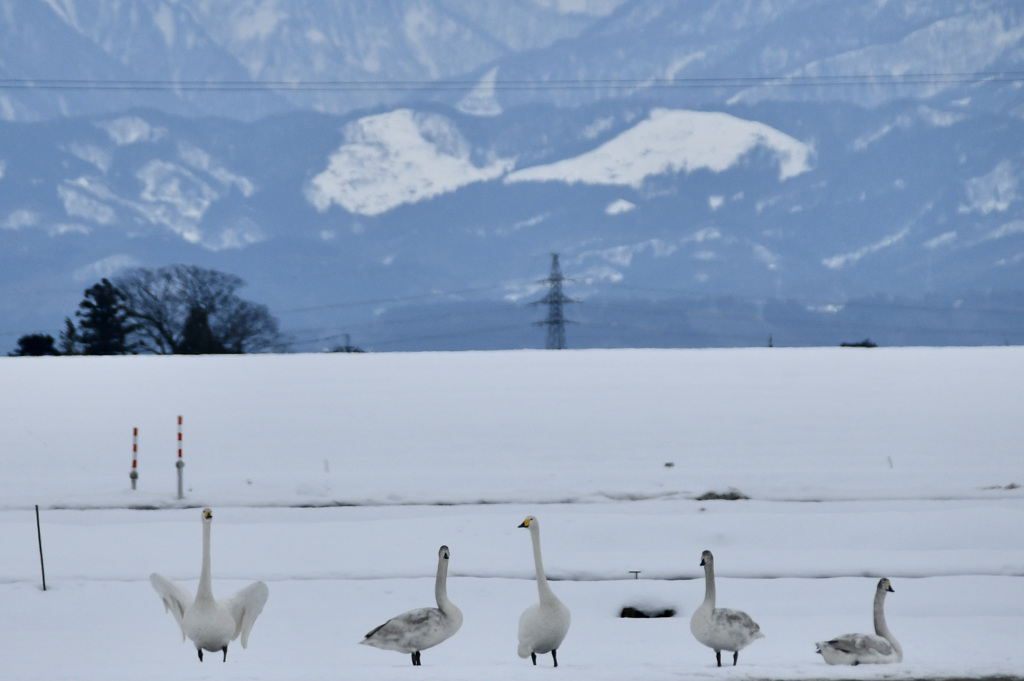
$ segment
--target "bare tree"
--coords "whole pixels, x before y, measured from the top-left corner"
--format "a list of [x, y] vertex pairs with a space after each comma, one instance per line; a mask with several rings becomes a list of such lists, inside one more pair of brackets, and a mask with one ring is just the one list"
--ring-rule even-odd
[[118, 279], [118, 286], [124, 294], [132, 318], [136, 325], [136, 340], [141, 350], [158, 354], [245, 353], [281, 350], [284, 346], [277, 322], [266, 307], [240, 299], [235, 293], [245, 282], [237, 276], [195, 266], [178, 264], [154, 270], [143, 268], [132, 270]]
[[252, 303], [248, 301], [236, 299], [227, 308], [213, 323], [214, 334], [229, 352], [246, 353], [265, 351], [282, 351], [285, 345], [279, 332], [277, 322], [266, 306]]

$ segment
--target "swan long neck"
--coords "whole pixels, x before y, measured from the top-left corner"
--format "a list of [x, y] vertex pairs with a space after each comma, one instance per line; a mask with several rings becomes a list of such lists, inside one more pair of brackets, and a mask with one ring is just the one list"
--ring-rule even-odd
[[887, 626], [884, 610], [884, 604], [886, 597], [886, 591], [880, 587], [876, 592], [873, 605], [873, 612], [875, 633], [889, 641], [902, 660], [902, 648]]
[[435, 596], [438, 607], [444, 612], [449, 611], [452, 605], [448, 597], [446, 584], [448, 561], [443, 559], [439, 559], [436, 578], [435, 589]]
[[713, 561], [706, 561], [704, 565], [706, 586], [704, 604], [714, 610], [716, 601], [716, 590]]
[[211, 552], [210, 548], [211, 540], [211, 523], [203, 522], [203, 543], [202, 564], [200, 576], [196, 594], [196, 600], [200, 599], [213, 600], [211, 569]]
[[542, 599], [553, 594], [547, 581], [542, 559], [539, 532], [539, 528], [534, 524], [529, 527], [533, 548], [533, 552], [536, 572], [537, 584], [539, 594]]

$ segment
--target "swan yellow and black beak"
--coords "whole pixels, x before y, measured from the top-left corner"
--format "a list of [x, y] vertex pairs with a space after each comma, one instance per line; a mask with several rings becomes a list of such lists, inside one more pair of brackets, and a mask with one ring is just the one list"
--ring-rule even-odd
[[206, 520], [212, 520], [213, 515], [212, 514], [212, 510], [209, 508], [205, 508], [202, 513], [203, 519]]
[[533, 519], [532, 517], [528, 517], [517, 527], [524, 528], [529, 528], [531, 523]]

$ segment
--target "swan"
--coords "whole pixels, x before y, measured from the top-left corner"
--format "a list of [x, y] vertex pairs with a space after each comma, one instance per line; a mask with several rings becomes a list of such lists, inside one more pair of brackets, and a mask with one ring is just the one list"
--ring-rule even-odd
[[195, 597], [181, 585], [158, 573], [153, 573], [150, 577], [151, 583], [163, 602], [166, 611], [170, 611], [181, 629], [183, 640], [190, 638], [197, 648], [199, 660], [203, 661], [203, 651], [215, 652], [222, 651], [225, 662], [229, 642], [241, 636], [242, 647], [246, 648], [250, 632], [255, 621], [262, 611], [268, 597], [268, 588], [264, 582], [257, 581], [231, 596], [217, 600], [213, 595], [211, 581], [210, 536], [213, 515], [211, 509], [207, 508], [202, 510], [203, 533], [203, 545], [202, 566]]
[[715, 607], [716, 595], [714, 572], [714, 559], [711, 551], [705, 550], [702, 554], [700, 565], [704, 567], [705, 572], [706, 590], [704, 602], [693, 612], [690, 625], [692, 634], [701, 643], [715, 650], [717, 664], [721, 667], [721, 650], [733, 651], [733, 665], [738, 664], [738, 652], [757, 639], [764, 637], [758, 624], [745, 612]]
[[518, 633], [518, 655], [522, 658], [530, 656], [535, 666], [537, 654], [551, 653], [555, 667], [558, 667], [557, 650], [567, 633], [571, 618], [569, 609], [555, 596], [547, 581], [542, 562], [538, 522], [535, 516], [529, 516], [518, 527], [529, 529], [531, 535], [539, 597], [539, 602], [528, 607], [520, 617]]
[[890, 631], [887, 625], [884, 613], [884, 604], [887, 592], [894, 592], [889, 578], [881, 578], [876, 588], [873, 607], [875, 635], [861, 634], [848, 634], [817, 643], [817, 651], [828, 664], [836, 665], [840, 664], [855, 665], [866, 663], [897, 663], [902, 661], [903, 655], [902, 647]]
[[435, 592], [437, 608], [427, 607], [411, 610], [388, 620], [368, 633], [360, 643], [383, 649], [411, 654], [413, 666], [421, 666], [421, 651], [437, 645], [454, 635], [462, 625], [463, 617], [461, 610], [448, 599], [446, 583], [450, 553], [448, 546], [444, 545], [439, 548]]

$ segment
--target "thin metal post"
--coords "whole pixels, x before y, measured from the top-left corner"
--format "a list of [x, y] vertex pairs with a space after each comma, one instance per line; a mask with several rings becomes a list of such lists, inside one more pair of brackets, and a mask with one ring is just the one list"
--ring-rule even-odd
[[46, 590], [45, 569], [41, 536], [41, 531], [39, 511], [39, 506], [35, 504], [35, 510], [37, 526], [37, 533], [39, 548], [42, 578], [42, 587], [44, 591]]
[[177, 472], [178, 500], [184, 499], [183, 488], [183, 474], [184, 462], [182, 456], [182, 416], [178, 415], [178, 458], [176, 464]]
[[132, 490], [136, 490], [136, 482], [138, 478], [137, 465], [137, 451], [138, 429], [136, 426], [133, 430], [133, 449], [132, 468], [130, 473], [131, 485]]

